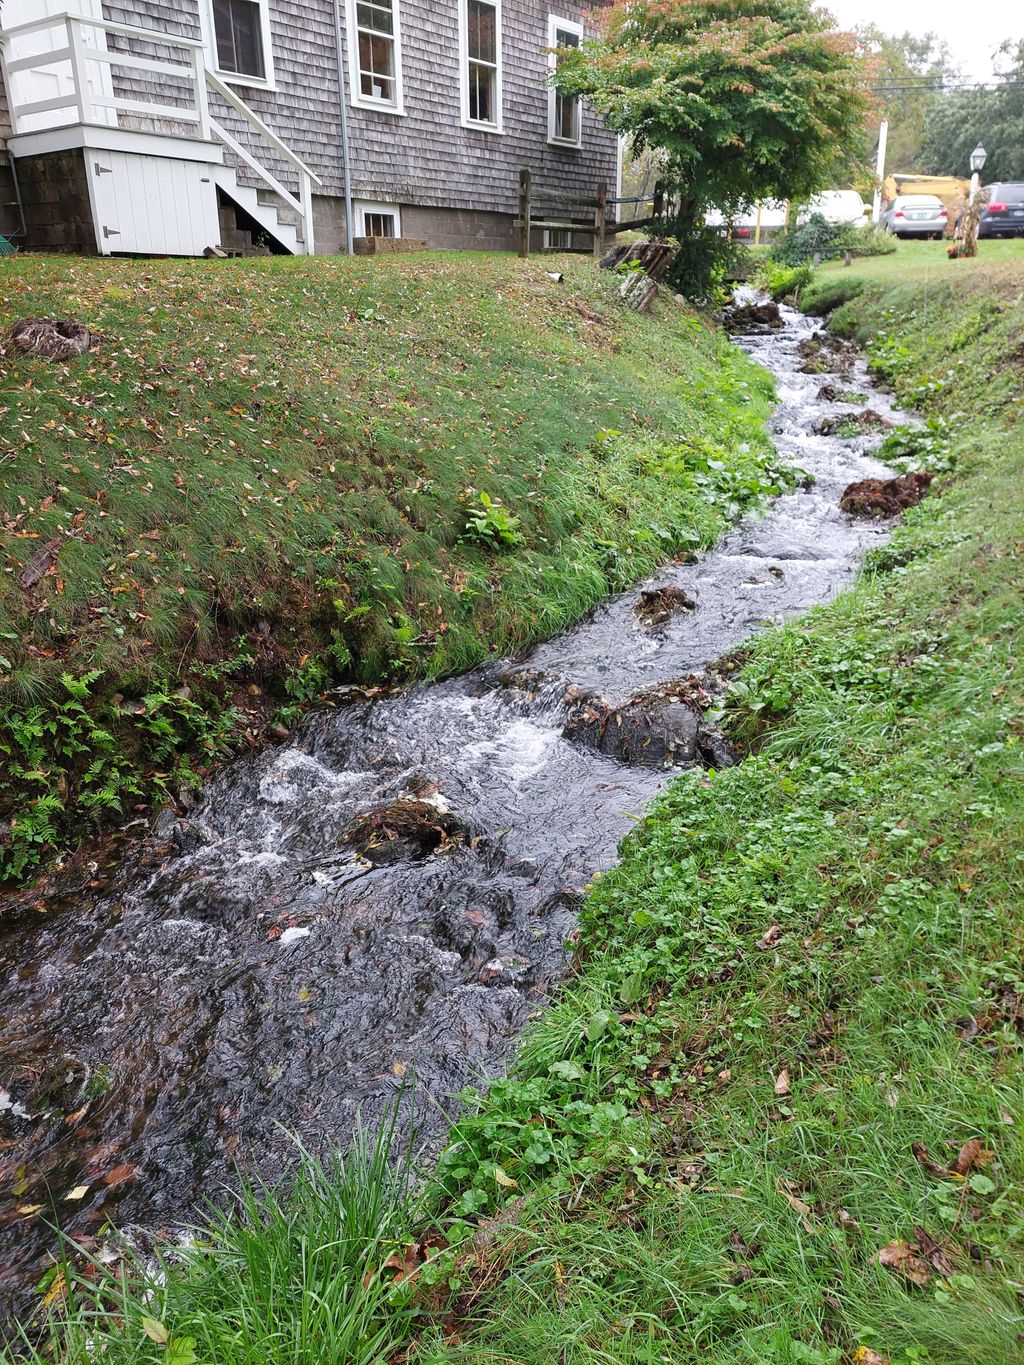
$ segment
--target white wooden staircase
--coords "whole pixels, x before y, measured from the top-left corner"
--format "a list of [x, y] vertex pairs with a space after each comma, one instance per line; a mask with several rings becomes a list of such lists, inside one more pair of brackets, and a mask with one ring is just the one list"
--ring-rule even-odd
[[[221, 245], [222, 226], [231, 217], [220, 212], [220, 197], [230, 201], [279, 251], [299, 255], [314, 252], [313, 189], [321, 180], [225, 82], [206, 66], [204, 44], [168, 33], [62, 11], [0, 30], [0, 70], [8, 100], [13, 132], [7, 147], [13, 159], [81, 148], [100, 253], [129, 252], [190, 255]], [[152, 87], [150, 98], [139, 97], [139, 81]]]

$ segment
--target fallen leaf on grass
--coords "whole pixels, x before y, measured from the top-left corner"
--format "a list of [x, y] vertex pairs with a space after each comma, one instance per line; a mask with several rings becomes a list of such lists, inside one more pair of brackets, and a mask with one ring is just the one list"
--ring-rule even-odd
[[965, 1181], [974, 1167], [984, 1167], [990, 1164], [996, 1153], [984, 1147], [980, 1139], [975, 1138], [970, 1140], [961, 1147], [956, 1160], [951, 1167], [944, 1166], [932, 1157], [926, 1145], [922, 1142], [913, 1142], [911, 1148], [912, 1152], [919, 1164], [935, 1177], [941, 1179]]
[[143, 1316], [140, 1324], [145, 1335], [155, 1343], [166, 1346], [170, 1339], [170, 1331], [159, 1321], [147, 1316]]
[[499, 1185], [505, 1188], [518, 1188], [518, 1182], [509, 1176], [500, 1165], [495, 1165], [494, 1170], [494, 1178]]
[[932, 1278], [932, 1272], [928, 1264], [916, 1254], [920, 1248], [901, 1239], [897, 1239], [879, 1250], [874, 1259], [883, 1267], [921, 1287], [928, 1285]]
[[774, 946], [782, 935], [782, 930], [780, 925], [773, 922], [757, 942], [756, 947], [761, 951], [767, 951]]
[[890, 1365], [889, 1360], [868, 1347], [864, 1346], [860, 1346], [855, 1352], [852, 1358], [852, 1365]]
[[794, 1211], [800, 1215], [803, 1226], [809, 1233], [817, 1233], [818, 1229], [808, 1220], [813, 1213], [811, 1206], [792, 1193], [792, 1183], [778, 1178], [775, 1183], [778, 1191]]
[[954, 1268], [946, 1256], [944, 1246], [940, 1243], [924, 1228], [920, 1226], [915, 1226], [914, 1231], [919, 1250], [935, 1270], [944, 1277], [948, 1277], [954, 1273]]
[[790, 1094], [790, 1074], [788, 1068], [783, 1068], [776, 1078], [774, 1085], [774, 1092], [776, 1096], [781, 1097], [786, 1096]]
[[965, 1178], [974, 1167], [984, 1167], [990, 1164], [994, 1158], [995, 1153], [985, 1148], [980, 1139], [972, 1138], [961, 1147], [956, 1160], [951, 1168], [952, 1172]]

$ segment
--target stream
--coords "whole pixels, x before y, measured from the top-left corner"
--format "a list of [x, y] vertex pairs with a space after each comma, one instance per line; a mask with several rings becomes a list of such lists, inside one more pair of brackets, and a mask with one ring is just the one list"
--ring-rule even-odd
[[[888, 535], [887, 525], [851, 519], [837, 508], [848, 482], [888, 473], [871, 454], [880, 437], [816, 436], [821, 417], [857, 409], [817, 396], [829, 373], [803, 374], [798, 345], [820, 325], [785, 308], [783, 331], [739, 340], [776, 377], [780, 399], [772, 428], [781, 454], [814, 480], [740, 523], [696, 563], [669, 563], [655, 578], [598, 609], [577, 627], [511, 661], [372, 700], [352, 689], [339, 709], [312, 718], [294, 741], [223, 767], [185, 818], [161, 814], [150, 835], [127, 847], [112, 878], [0, 923], [0, 1296], [17, 1305], [54, 1250], [53, 1222], [79, 1235], [97, 1233], [105, 1222], [170, 1228], [190, 1220], [203, 1196], [216, 1195], [239, 1167], [272, 1176], [292, 1159], [290, 1131], [312, 1149], [345, 1144], [360, 1109], [371, 1123], [413, 1077], [417, 1129], [425, 1142], [444, 1135], [455, 1091], [501, 1071], [511, 1046], [565, 968], [580, 900], [592, 875], [614, 863], [618, 843], [673, 773], [687, 766], [724, 761], [721, 742], [671, 689], [639, 728], [593, 725], [588, 714], [697, 673], [761, 628], [826, 600], [848, 583], [865, 551]], [[646, 625], [634, 611], [639, 588], [682, 589], [697, 605]], [[859, 361], [836, 385], [870, 395], [874, 410], [892, 415]]]

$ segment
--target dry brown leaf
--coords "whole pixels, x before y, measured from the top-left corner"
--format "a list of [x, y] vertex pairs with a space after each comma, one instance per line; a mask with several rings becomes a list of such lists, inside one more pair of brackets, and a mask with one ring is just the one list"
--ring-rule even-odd
[[932, 1280], [932, 1272], [928, 1264], [916, 1254], [919, 1248], [916, 1244], [909, 1244], [901, 1239], [897, 1239], [879, 1250], [875, 1258], [880, 1265], [894, 1273], [903, 1277], [920, 1287], [926, 1286]]
[[138, 1166], [128, 1163], [122, 1163], [110, 1170], [103, 1178], [105, 1184], [112, 1188], [135, 1179], [138, 1173]]
[[983, 1167], [989, 1165], [994, 1158], [995, 1153], [983, 1147], [981, 1139], [972, 1138], [961, 1147], [956, 1160], [951, 1168], [952, 1173], [966, 1177], [974, 1167]]
[[946, 1179], [950, 1178], [951, 1173], [948, 1169], [937, 1162], [932, 1157], [926, 1145], [922, 1142], [913, 1142], [911, 1148], [912, 1152], [919, 1164], [934, 1176], [940, 1179]]
[[779, 1178], [775, 1181], [777, 1190], [795, 1212], [799, 1214], [805, 1230], [811, 1233], [817, 1233], [818, 1229], [808, 1220], [813, 1213], [813, 1208], [792, 1192], [792, 1183]]
[[861, 1225], [857, 1221], [845, 1208], [839, 1208], [836, 1215], [837, 1219], [841, 1226], [858, 1233], [862, 1231]]
[[774, 1085], [774, 1092], [776, 1096], [781, 1097], [786, 1096], [790, 1094], [790, 1074], [788, 1068], [783, 1068], [777, 1075]]
[[946, 1256], [944, 1245], [940, 1243], [922, 1226], [915, 1226], [914, 1233], [922, 1255], [938, 1273], [946, 1277], [954, 1274], [954, 1268]]
[[773, 922], [757, 942], [756, 947], [762, 951], [766, 951], [773, 947], [782, 935], [782, 931], [781, 926], [777, 923]]

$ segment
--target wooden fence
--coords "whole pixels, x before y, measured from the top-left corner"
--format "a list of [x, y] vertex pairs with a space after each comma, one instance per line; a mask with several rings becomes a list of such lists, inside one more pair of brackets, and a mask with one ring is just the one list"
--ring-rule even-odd
[[[593, 196], [545, 188], [535, 183], [530, 168], [522, 168], [519, 177], [519, 213], [514, 225], [519, 229], [519, 256], [525, 258], [530, 256], [532, 233], [537, 230], [587, 236], [591, 238], [590, 252], [599, 260], [605, 255], [607, 239], [625, 231], [636, 230], [653, 224], [663, 216], [665, 199], [659, 188], [654, 194], [653, 214], [624, 221], [608, 217], [609, 210], [626, 203], [636, 204], [641, 201], [610, 198], [605, 184], [598, 185]], [[581, 250], [578, 248], [553, 246], [547, 250]]]

